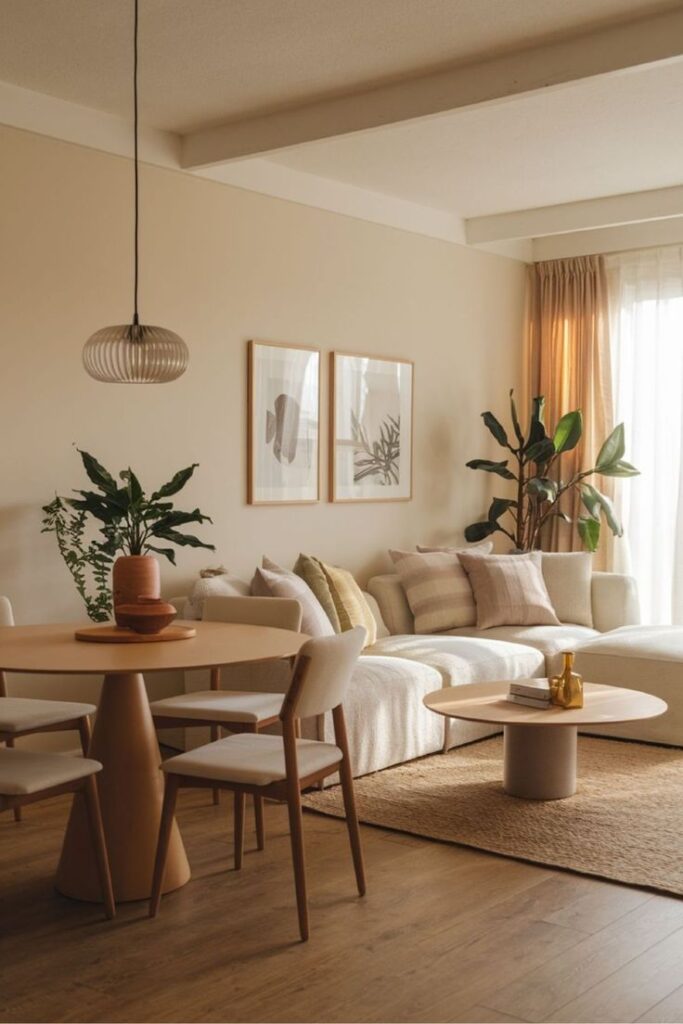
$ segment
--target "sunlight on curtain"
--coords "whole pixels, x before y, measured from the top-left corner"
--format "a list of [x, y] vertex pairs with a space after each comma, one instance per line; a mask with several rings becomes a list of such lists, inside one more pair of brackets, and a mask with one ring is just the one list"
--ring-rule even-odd
[[639, 477], [617, 483], [616, 504], [624, 526], [627, 543], [619, 546], [617, 569], [637, 576], [644, 623], [683, 623], [683, 246], [605, 256], [609, 291], [613, 385], [616, 422], [625, 421], [628, 459], [642, 471]]

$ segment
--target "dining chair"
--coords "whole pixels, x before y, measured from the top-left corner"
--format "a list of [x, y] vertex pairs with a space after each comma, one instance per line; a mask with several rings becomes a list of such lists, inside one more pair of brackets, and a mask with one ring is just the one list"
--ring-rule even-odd
[[[180, 727], [210, 727], [212, 740], [218, 740], [223, 729], [236, 733], [257, 733], [278, 721], [284, 696], [283, 692], [276, 693], [230, 690], [221, 690], [221, 667], [213, 667], [210, 674], [210, 690], [187, 693], [152, 702], [150, 706], [157, 729]], [[207, 598], [204, 603], [203, 620], [278, 628], [297, 632], [301, 629], [302, 609], [298, 601], [283, 598], [226, 596]], [[265, 847], [265, 829], [263, 801], [259, 795], [254, 795], [254, 806], [258, 850]], [[219, 802], [219, 789], [214, 786], [213, 797], [215, 805]]]
[[103, 769], [101, 763], [92, 759], [14, 749], [0, 748], [0, 811], [19, 807], [68, 793], [81, 794], [85, 801], [93, 849], [100, 881], [106, 917], [110, 919], [115, 916], [115, 906], [95, 775]]
[[[13, 747], [16, 739], [37, 733], [74, 730], [78, 731], [83, 755], [87, 756], [90, 740], [90, 716], [96, 712], [95, 705], [64, 701], [57, 701], [32, 698], [17, 698], [8, 696], [5, 674], [0, 669], [0, 742], [4, 742], [7, 747]], [[11, 603], [7, 597], [0, 595], [0, 626], [15, 626]], [[21, 808], [17, 804], [14, 809], [15, 821], [21, 821]]]
[[[365, 892], [365, 877], [342, 701], [355, 664], [365, 641], [367, 631], [361, 626], [338, 635], [312, 639], [304, 644], [297, 657], [292, 679], [280, 711], [282, 735], [248, 734], [230, 736], [165, 761], [161, 766], [165, 776], [165, 790], [150, 905], [150, 917], [156, 916], [160, 904], [162, 883], [178, 790], [182, 788], [209, 788], [217, 786], [234, 793], [234, 862], [236, 871], [242, 866], [245, 796], [251, 794], [287, 803], [300, 933], [302, 941], [308, 940], [309, 930], [303, 838], [301, 791], [330, 775], [339, 772], [358, 892], [362, 896]], [[298, 738], [296, 726], [301, 719], [325, 714], [332, 711], [335, 744]]]

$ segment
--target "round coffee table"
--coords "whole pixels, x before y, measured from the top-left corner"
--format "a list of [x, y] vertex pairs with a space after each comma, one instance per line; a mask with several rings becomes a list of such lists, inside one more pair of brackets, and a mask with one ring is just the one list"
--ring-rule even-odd
[[[163, 779], [159, 768], [161, 757], [144, 684], [143, 673], [275, 660], [294, 656], [308, 637], [303, 634], [270, 627], [214, 622], [195, 622], [196, 637], [168, 642], [124, 644], [87, 643], [74, 639], [75, 625], [47, 625], [0, 627], [0, 670], [23, 673], [72, 674], [103, 674], [104, 678], [89, 754], [104, 765], [97, 778], [115, 898], [118, 902], [149, 898], [163, 797]], [[66, 896], [99, 903], [101, 899], [99, 880], [92, 857], [84, 803], [78, 799], [73, 802], [56, 879], [57, 888]], [[189, 880], [190, 872], [180, 833], [174, 824], [163, 888], [164, 893], [180, 887]]]
[[499, 681], [443, 688], [425, 696], [423, 702], [430, 710], [447, 717], [502, 725], [504, 738], [503, 786], [507, 794], [528, 799], [550, 800], [568, 797], [576, 792], [577, 734], [580, 726], [612, 723], [651, 718], [661, 715], [668, 709], [664, 700], [642, 692], [608, 685], [584, 683], [584, 707], [580, 709], [565, 709], [555, 706], [540, 710], [506, 701], [510, 681]]

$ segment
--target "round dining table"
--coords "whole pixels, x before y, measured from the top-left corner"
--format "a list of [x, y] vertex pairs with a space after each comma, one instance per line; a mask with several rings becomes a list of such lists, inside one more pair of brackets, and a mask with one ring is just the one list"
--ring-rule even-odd
[[[217, 622], [196, 622], [194, 637], [166, 642], [94, 643], [77, 640], [74, 632], [83, 625], [66, 624], [0, 627], [0, 670], [16, 673], [104, 675], [104, 679], [88, 756], [101, 762], [104, 767], [97, 777], [115, 899], [121, 901], [145, 900], [150, 894], [163, 795], [160, 753], [143, 677], [147, 673], [269, 661], [294, 657], [308, 636], [277, 628]], [[88, 833], [88, 823], [83, 802], [76, 796], [70, 814], [56, 878], [57, 889], [68, 897], [101, 903], [101, 891]], [[174, 823], [163, 889], [165, 893], [185, 885], [191, 874], [179, 830]]]

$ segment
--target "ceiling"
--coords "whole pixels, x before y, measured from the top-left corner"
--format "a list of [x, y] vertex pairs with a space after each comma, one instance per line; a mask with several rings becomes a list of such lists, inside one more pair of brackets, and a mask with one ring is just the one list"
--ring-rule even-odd
[[[140, 122], [162, 146], [143, 148], [146, 158], [249, 188], [458, 241], [476, 237], [504, 241], [552, 234], [560, 212], [561, 232], [569, 238], [574, 222], [590, 252], [592, 229], [646, 222], [655, 233], [658, 220], [680, 217], [683, 230], [683, 21], [672, 21], [668, 40], [664, 18], [683, 15], [682, 0], [261, 0], [140, 0]], [[0, 0], [0, 122], [124, 153], [107, 116], [130, 118], [132, 0]], [[549, 208], [548, 230], [539, 229], [538, 208]], [[625, 197], [609, 210], [599, 201]], [[512, 229], [505, 217], [522, 210]]]

